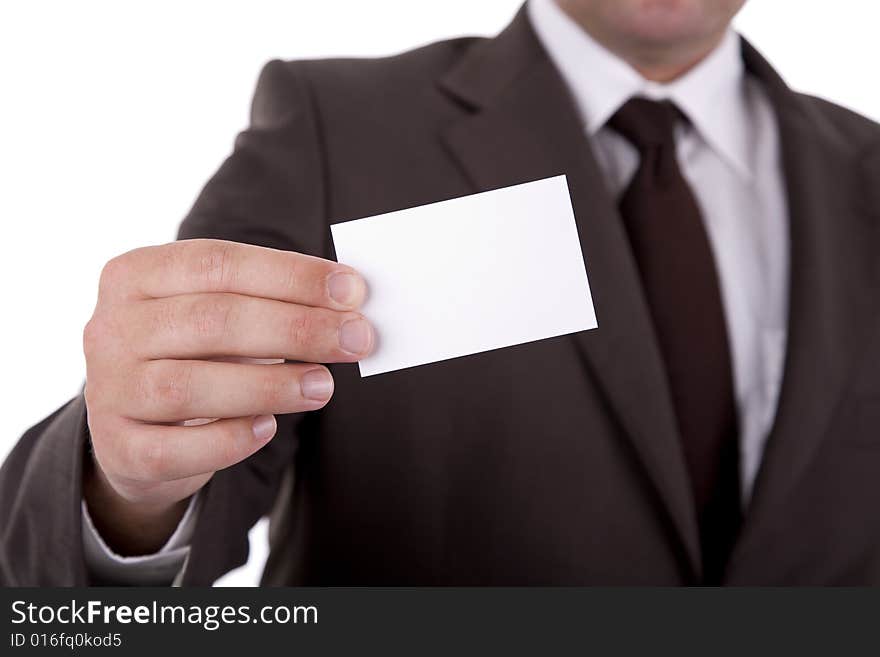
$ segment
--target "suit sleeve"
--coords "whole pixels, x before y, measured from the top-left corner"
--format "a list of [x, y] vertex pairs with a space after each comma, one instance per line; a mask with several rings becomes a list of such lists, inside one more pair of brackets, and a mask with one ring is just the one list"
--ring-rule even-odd
[[[319, 126], [302, 65], [273, 61], [263, 67], [253, 99], [250, 126], [236, 138], [234, 150], [206, 185], [179, 229], [179, 239], [212, 238], [244, 242], [328, 257], [330, 236], [326, 225]], [[67, 586], [89, 584], [83, 549], [81, 511], [83, 458], [89, 458], [87, 412], [81, 395], [26, 432], [0, 470], [0, 582], [6, 585]], [[273, 506], [284, 472], [294, 459], [302, 415], [278, 417], [278, 434], [259, 452], [243, 462], [217, 473], [204, 490], [183, 585], [209, 585], [224, 573], [246, 562], [248, 552], [247, 531]]]
[[23, 435], [0, 469], [0, 581], [4, 586], [69, 586], [86, 584], [87, 580], [83, 557], [80, 512], [82, 463], [88, 444], [84, 399], [79, 396], [30, 429]]

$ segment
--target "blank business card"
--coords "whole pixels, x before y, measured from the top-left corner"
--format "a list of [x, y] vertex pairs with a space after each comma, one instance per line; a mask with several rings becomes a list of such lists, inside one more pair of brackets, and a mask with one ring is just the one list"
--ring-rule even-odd
[[362, 311], [375, 328], [378, 343], [373, 353], [358, 364], [363, 377], [595, 328], [597, 323], [565, 176], [559, 176], [333, 225], [331, 231], [339, 262], [352, 266], [365, 277], [370, 291]]

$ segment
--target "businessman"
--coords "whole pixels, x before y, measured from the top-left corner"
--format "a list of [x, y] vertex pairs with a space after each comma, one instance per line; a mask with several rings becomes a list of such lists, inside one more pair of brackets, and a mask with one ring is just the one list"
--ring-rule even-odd
[[[247, 530], [266, 513], [272, 516], [271, 549], [263, 583], [330, 585], [634, 584], [743, 585], [880, 584], [880, 127], [832, 103], [792, 92], [756, 50], [729, 27], [743, 0], [530, 0], [500, 36], [450, 40], [386, 59], [271, 62], [258, 80], [250, 124], [182, 224], [179, 243], [136, 250], [111, 260], [102, 273], [96, 309], [83, 334], [88, 373], [84, 393], [26, 432], [0, 474], [0, 576], [7, 585], [63, 585], [103, 583], [206, 585], [247, 559]], [[370, 282], [334, 260], [328, 226], [332, 223], [556, 175], [567, 175], [600, 325], [596, 330], [361, 379], [355, 364], [380, 339], [359, 311]]]

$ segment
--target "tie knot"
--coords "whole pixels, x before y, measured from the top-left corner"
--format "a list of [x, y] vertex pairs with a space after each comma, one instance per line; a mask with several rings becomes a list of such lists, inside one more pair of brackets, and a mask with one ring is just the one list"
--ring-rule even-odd
[[650, 148], [674, 143], [674, 128], [679, 116], [679, 110], [671, 101], [656, 101], [638, 97], [629, 100], [615, 113], [609, 121], [609, 126], [619, 133], [640, 151]]

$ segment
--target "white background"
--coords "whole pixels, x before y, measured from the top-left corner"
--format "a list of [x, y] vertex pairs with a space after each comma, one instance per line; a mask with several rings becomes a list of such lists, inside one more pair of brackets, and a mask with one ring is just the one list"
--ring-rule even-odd
[[[82, 327], [91, 314], [100, 267], [112, 256], [138, 246], [169, 241], [203, 183], [228, 153], [235, 133], [245, 126], [251, 93], [260, 67], [267, 59], [389, 54], [443, 38], [467, 34], [494, 34], [510, 20], [520, 0], [445, 0], [438, 2], [391, 0], [283, 1], [279, 0], [118, 2], [111, 0], [3, 0], [0, 6], [0, 274], [3, 310], [0, 331], [4, 367], [0, 381], [0, 460], [24, 430], [77, 393], [85, 370], [80, 345]], [[863, 0], [751, 0], [736, 21], [739, 28], [773, 62], [793, 87], [832, 99], [880, 121], [880, 85], [878, 81], [880, 4]], [[255, 582], [266, 554], [264, 525], [252, 534], [253, 553], [249, 565], [224, 580], [238, 585]]]

